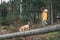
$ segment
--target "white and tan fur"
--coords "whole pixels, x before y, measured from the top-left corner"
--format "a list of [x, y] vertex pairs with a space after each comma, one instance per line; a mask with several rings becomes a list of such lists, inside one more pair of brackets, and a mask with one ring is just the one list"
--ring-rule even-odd
[[[28, 24], [21, 26], [19, 29], [20, 33], [22, 31], [26, 31], [30, 29], [30, 25], [29, 27], [30, 23], [29, 21]], [[25, 40], [27, 38], [29, 40], [30, 40], [30, 37], [24, 37], [20, 39]]]
[[19, 28], [19, 31], [24, 31], [29, 30], [30, 26], [29, 27], [30, 23], [29, 21], [28, 24], [24, 25]]

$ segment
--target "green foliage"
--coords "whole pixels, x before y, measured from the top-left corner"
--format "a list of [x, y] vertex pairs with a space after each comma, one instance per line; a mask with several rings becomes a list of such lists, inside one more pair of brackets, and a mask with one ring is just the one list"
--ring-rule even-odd
[[49, 37], [49, 40], [60, 40], [60, 32], [54, 32], [50, 34], [52, 35]]
[[53, 9], [55, 9], [53, 10], [58, 9], [59, 12], [60, 10], [60, 0], [56, 1], [58, 0], [52, 0], [53, 4]]
[[3, 3], [1, 6], [2, 10], [1, 11], [1, 17], [5, 17], [4, 18], [6, 17], [8, 12], [7, 11], [7, 7], [5, 5], [7, 4], [4, 5]]
[[0, 11], [1, 11], [0, 22], [1, 23], [3, 24], [7, 22], [6, 17], [8, 13], [7, 10], [6, 3], [4, 1], [1, 6], [1, 10]]
[[46, 6], [47, 3], [46, 0], [31, 0], [36, 3], [38, 4], [36, 5], [42, 6]]
[[[2, 5], [3, 10], [2, 8], [3, 12], [2, 10], [2, 16], [4, 16], [3, 20], [6, 21], [14, 21], [18, 19], [22, 20], [21, 21], [26, 23], [28, 18], [30, 19], [31, 13], [34, 11], [40, 11], [40, 9], [42, 6], [46, 6], [46, 1], [44, 0], [23, 0], [23, 4], [22, 2], [23, 8], [23, 12], [24, 13], [20, 14], [20, 0], [13, 0], [15, 1], [10, 1], [10, 5], [9, 3], [5, 4], [7, 3], [2, 3], [3, 7]], [[9, 6], [11, 10], [10, 11], [7, 9], [5, 8], [8, 8]], [[18, 16], [22, 15], [22, 19], [20, 19], [20, 17]], [[8, 14], [8, 15], [7, 16], [7, 14]]]
[[46, 7], [47, 5], [47, 4], [46, 0], [23, 0], [23, 11], [24, 9], [23, 14], [26, 15], [31, 15], [32, 12], [35, 11], [39, 12], [41, 7], [43, 6]]

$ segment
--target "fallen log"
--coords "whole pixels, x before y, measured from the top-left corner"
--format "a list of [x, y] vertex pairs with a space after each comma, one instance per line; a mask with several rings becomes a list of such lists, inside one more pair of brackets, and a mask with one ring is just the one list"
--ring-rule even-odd
[[40, 28], [32, 30], [31, 30], [20, 32], [13, 33], [0, 35], [0, 39], [12, 38], [17, 37], [24, 37], [36, 35], [48, 33], [53, 32], [60, 31], [60, 24], [56, 24], [58, 25], [49, 26], [45, 28]]

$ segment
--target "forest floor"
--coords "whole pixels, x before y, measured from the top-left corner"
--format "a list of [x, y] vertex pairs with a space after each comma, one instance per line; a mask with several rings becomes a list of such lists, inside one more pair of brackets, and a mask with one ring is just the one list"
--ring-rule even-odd
[[[53, 37], [51, 33], [49, 33], [45, 34], [35, 35], [34, 36], [26, 37], [25, 38], [24, 40], [49, 40], [49, 37]], [[15, 27], [11, 26], [8, 27], [3, 29], [3, 25], [0, 29], [0, 34], [3, 34], [16, 32], [18, 31], [18, 27], [17, 30]], [[11, 39], [3, 39], [6, 40], [22, 40], [19, 38], [13, 38]], [[32, 29], [34, 29], [37, 28], [35, 29], [40, 28], [40, 24], [36, 24], [38, 25], [33, 25], [36, 27]], [[57, 21], [57, 22], [52, 25], [59, 24], [59, 21]], [[31, 38], [29, 39], [26, 38]], [[5, 25], [4, 27], [6, 27]]]

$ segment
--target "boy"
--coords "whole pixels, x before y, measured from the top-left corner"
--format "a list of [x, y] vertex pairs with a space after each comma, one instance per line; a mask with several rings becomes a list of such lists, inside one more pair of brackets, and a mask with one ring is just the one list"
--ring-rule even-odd
[[46, 9], [45, 8], [42, 12], [42, 16], [41, 14], [42, 18], [42, 26], [46, 26], [47, 24], [47, 16], [48, 10]]

